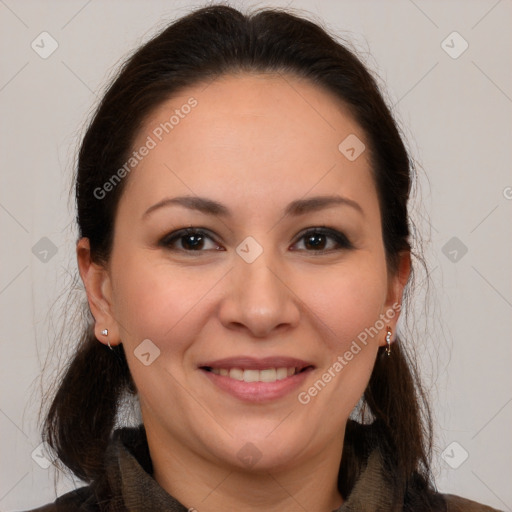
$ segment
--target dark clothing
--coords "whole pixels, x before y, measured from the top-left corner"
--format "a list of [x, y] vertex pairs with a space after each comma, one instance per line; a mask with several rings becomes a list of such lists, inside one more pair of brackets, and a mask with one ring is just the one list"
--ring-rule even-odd
[[[31, 512], [156, 512], [185, 512], [189, 510], [161, 488], [152, 475], [152, 465], [144, 429], [142, 425], [137, 428], [125, 428], [116, 430], [106, 453], [107, 477], [112, 493], [115, 497], [100, 505], [95, 495], [94, 484], [70, 492], [57, 499], [54, 503], [35, 509]], [[379, 451], [374, 450], [369, 457], [365, 468], [344, 503], [336, 512], [398, 512], [403, 510], [403, 506], [394, 506], [389, 484], [385, 480], [382, 461]], [[497, 510], [453, 495], [438, 495], [442, 504], [439, 512], [495, 512]], [[197, 512], [201, 512], [200, 505], [196, 505]]]

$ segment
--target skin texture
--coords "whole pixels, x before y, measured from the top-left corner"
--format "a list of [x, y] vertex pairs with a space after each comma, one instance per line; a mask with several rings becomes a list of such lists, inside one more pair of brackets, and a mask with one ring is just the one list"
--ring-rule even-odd
[[[379, 346], [385, 345], [385, 328], [369, 339], [367, 344], [308, 404], [299, 403], [297, 394], [311, 387], [364, 330], [371, 326], [400, 300], [409, 272], [409, 255], [403, 253], [397, 274], [387, 272], [379, 207], [367, 150], [351, 162], [337, 148], [350, 133], [366, 143], [364, 133], [339, 101], [315, 85], [292, 76], [275, 74], [243, 74], [226, 76], [186, 89], [157, 108], [141, 129], [133, 146], [138, 149], [161, 123], [193, 97], [198, 104], [147, 154], [129, 176], [116, 213], [113, 250], [107, 266], [91, 262], [87, 238], [77, 243], [78, 264], [96, 323], [96, 336], [102, 343], [123, 344], [137, 389], [157, 482], [186, 506], [202, 512], [217, 510], [332, 510], [343, 503], [336, 484], [346, 421], [368, 383]], [[235, 356], [267, 357], [280, 355], [303, 359], [315, 366], [300, 388], [278, 399], [261, 403], [241, 401], [216, 387], [197, 366], [200, 362]], [[143, 217], [145, 210], [163, 199], [186, 195], [206, 197], [224, 204], [233, 214], [225, 217], [212, 216], [177, 205], [159, 208]], [[295, 200], [337, 194], [356, 202], [362, 210], [342, 204], [296, 216], [283, 216], [284, 207]], [[187, 250], [190, 237], [167, 247], [158, 244], [168, 233], [189, 227], [203, 228], [208, 236], [199, 251]], [[305, 229], [326, 226], [344, 233], [354, 247], [341, 247], [330, 237], [320, 239], [321, 252], [302, 235]], [[235, 250], [248, 235], [255, 239], [264, 252], [249, 264]], [[145, 338], [158, 347], [161, 355], [146, 367], [133, 352]], [[250, 466], [238, 453], [249, 443], [258, 461]], [[397, 314], [386, 323], [395, 333]], [[108, 327], [108, 338], [100, 333]]]

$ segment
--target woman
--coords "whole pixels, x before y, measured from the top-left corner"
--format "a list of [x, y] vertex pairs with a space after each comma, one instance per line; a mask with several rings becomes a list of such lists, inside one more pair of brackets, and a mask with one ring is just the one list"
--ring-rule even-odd
[[[368, 71], [355, 56], [315, 24], [282, 11], [265, 10], [248, 17], [226, 6], [209, 6], [180, 19], [138, 50], [126, 63], [104, 97], [86, 133], [79, 154], [76, 188], [78, 226], [77, 260], [93, 319], [62, 381], [46, 419], [44, 436], [64, 465], [88, 484], [37, 510], [123, 511], [127, 510], [360, 511], [486, 511], [489, 507], [435, 491], [429, 467], [430, 419], [417, 376], [396, 330], [411, 266], [407, 202], [411, 185], [411, 163], [394, 121]], [[119, 408], [129, 394], [137, 396], [143, 420], [139, 427], [116, 428]]]

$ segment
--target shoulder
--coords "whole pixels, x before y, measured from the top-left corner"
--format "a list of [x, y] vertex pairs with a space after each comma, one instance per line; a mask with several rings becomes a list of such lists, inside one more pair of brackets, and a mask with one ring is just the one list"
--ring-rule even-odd
[[82, 487], [82, 488], [74, 490], [63, 495], [54, 502], [26, 512], [98, 512], [99, 508], [94, 503], [94, 497], [90, 487]]
[[443, 497], [446, 503], [446, 511], [449, 512], [499, 512], [498, 509], [492, 508], [488, 506], [484, 505], [462, 497], [450, 494], [442, 494]]

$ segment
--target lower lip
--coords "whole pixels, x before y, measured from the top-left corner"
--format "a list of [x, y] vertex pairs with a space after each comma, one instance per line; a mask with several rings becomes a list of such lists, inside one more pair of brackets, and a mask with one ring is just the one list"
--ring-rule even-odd
[[203, 374], [218, 387], [222, 390], [241, 400], [249, 402], [265, 402], [275, 400], [283, 397], [300, 387], [303, 383], [313, 368], [309, 368], [304, 371], [284, 379], [273, 382], [248, 382], [236, 380], [226, 376], [218, 375], [206, 370], [200, 369]]

